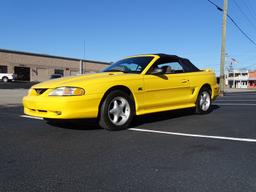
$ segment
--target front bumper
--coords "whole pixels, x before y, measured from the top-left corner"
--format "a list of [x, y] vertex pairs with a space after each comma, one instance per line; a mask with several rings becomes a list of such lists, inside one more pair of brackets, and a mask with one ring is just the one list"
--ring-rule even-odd
[[57, 119], [68, 119], [91, 118], [96, 118], [98, 115], [98, 110], [101, 99], [101, 95], [85, 95], [83, 96], [25, 96], [23, 99], [24, 113], [31, 116], [35, 116], [44, 118]]

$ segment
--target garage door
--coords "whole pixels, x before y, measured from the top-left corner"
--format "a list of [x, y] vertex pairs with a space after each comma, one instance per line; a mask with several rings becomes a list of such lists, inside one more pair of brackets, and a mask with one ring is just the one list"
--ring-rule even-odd
[[28, 81], [30, 81], [30, 68], [28, 67], [19, 67], [15, 66], [14, 68], [14, 72], [17, 76], [17, 80]]
[[38, 68], [37, 71], [37, 75], [38, 73], [36, 80], [39, 81], [44, 81], [49, 79], [48, 70], [49, 69]]
[[79, 71], [70, 70], [70, 74], [71, 76], [75, 76], [79, 74]]

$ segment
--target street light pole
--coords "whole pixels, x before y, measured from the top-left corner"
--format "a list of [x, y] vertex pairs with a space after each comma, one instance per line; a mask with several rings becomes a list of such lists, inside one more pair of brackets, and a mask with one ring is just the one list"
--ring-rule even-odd
[[222, 96], [224, 96], [224, 80], [225, 82], [224, 71], [225, 56], [226, 42], [226, 31], [227, 15], [227, 8], [228, 0], [224, 0], [223, 16], [222, 27], [222, 38], [221, 53], [220, 70], [220, 91], [219, 95]]

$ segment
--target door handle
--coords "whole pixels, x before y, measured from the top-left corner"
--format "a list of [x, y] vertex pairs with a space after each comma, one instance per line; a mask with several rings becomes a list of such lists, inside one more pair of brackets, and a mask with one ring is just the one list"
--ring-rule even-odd
[[190, 81], [185, 79], [184, 79], [180, 82], [182, 83], [186, 83]]

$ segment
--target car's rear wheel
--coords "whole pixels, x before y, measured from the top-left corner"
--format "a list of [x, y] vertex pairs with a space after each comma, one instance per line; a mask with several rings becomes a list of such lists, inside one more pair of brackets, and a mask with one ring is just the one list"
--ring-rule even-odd
[[99, 121], [99, 125], [103, 128], [109, 130], [120, 130], [128, 128], [134, 116], [134, 103], [132, 99], [128, 94], [124, 92], [119, 90], [116, 90], [109, 93], [104, 100], [100, 108]]
[[211, 109], [211, 103], [212, 105], [211, 96], [211, 92], [208, 88], [204, 88], [204, 86], [200, 91], [198, 95], [198, 96], [196, 104], [196, 113], [203, 114], [209, 113]]
[[7, 78], [9, 77], [3, 77], [2, 80], [3, 82], [7, 83], [9, 79]]

